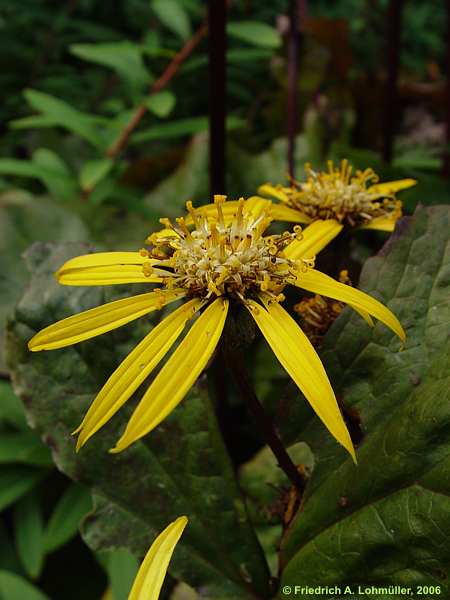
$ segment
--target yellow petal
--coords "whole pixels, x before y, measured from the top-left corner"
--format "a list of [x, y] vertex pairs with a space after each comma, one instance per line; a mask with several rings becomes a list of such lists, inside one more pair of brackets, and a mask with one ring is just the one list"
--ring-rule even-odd
[[[225, 223], [229, 225], [233, 219], [238, 207], [238, 201], [231, 200], [225, 202], [221, 204], [222, 211], [224, 218]], [[208, 220], [214, 221], [217, 220], [217, 206], [214, 202], [206, 205], [200, 206], [195, 209], [199, 215], [203, 213], [207, 215]], [[190, 214], [186, 218], [186, 224], [190, 225], [194, 223]]]
[[161, 281], [161, 277], [171, 275], [160, 269], [154, 269], [151, 277], [145, 277], [142, 266], [145, 262], [153, 266], [159, 261], [143, 256], [138, 252], [106, 252], [104, 253], [95, 253], [79, 256], [69, 260], [57, 271], [56, 276], [59, 283], [65, 285], [107, 285], [127, 283], [153, 283]]
[[151, 234], [148, 239], [150, 243], [154, 243], [161, 238], [171, 237], [176, 238], [180, 237], [178, 235], [173, 229], [169, 228], [164, 228], [160, 230]]
[[[254, 196], [245, 201], [243, 209], [244, 213], [251, 213], [254, 218], [257, 218], [265, 209], [268, 213], [271, 206], [271, 201], [266, 199]], [[222, 212], [225, 224], [230, 225], [235, 216], [238, 208], [239, 201], [231, 200], [221, 204]], [[209, 221], [217, 221], [217, 205], [213, 203], [205, 205], [201, 206], [196, 209], [199, 214], [205, 213], [207, 216]], [[186, 218], [186, 224], [192, 225], [193, 221], [190, 213]]]
[[405, 333], [400, 323], [393, 313], [379, 301], [361, 291], [341, 283], [326, 275], [313, 269], [311, 269], [306, 272], [299, 272], [295, 285], [306, 290], [339, 300], [368, 313], [381, 321], [399, 336], [403, 342], [405, 339]]
[[311, 223], [311, 218], [300, 211], [290, 207], [283, 204], [273, 204], [270, 210], [270, 215], [274, 220], [283, 221], [293, 222], [298, 223]]
[[219, 298], [209, 305], [192, 326], [188, 333], [154, 380], [133, 413], [124, 433], [111, 453], [121, 451], [156, 427], [180, 402], [195, 382], [213, 353], [223, 329], [228, 310], [228, 300]]
[[275, 355], [310, 403], [313, 409], [336, 440], [346, 448], [356, 462], [355, 454], [352, 442], [340, 411], [333, 391], [321, 361], [307, 337], [291, 316], [277, 303], [265, 303], [266, 309], [251, 300], [248, 308], [258, 326], [271, 347]]
[[47, 327], [39, 332], [29, 341], [28, 346], [30, 350], [35, 351], [57, 349], [83, 341], [112, 330], [153, 311], [159, 309], [165, 304], [172, 302], [185, 295], [185, 291], [175, 290], [170, 292], [162, 291], [157, 291], [119, 300], [85, 311], [62, 320]]
[[101, 599], [102, 600], [114, 600], [111, 587], [109, 586], [104, 593]]
[[173, 552], [188, 522], [187, 517], [183, 516], [177, 519], [168, 526], [155, 540], [151, 546], [141, 565], [127, 600], [158, 600], [159, 596]]
[[365, 224], [361, 225], [360, 229], [370, 229], [391, 232], [394, 230], [398, 217], [391, 218], [393, 217], [379, 216], [381, 217], [376, 217], [372, 219]]
[[395, 193], [401, 190], [409, 188], [415, 186], [417, 183], [417, 181], [413, 179], [409, 178], [405, 179], [375, 184], [370, 187], [366, 190], [372, 194], [386, 195], [390, 195]]
[[203, 304], [201, 300], [195, 299], [182, 305], [160, 323], [139, 343], [114, 372], [107, 381], [93, 402], [79, 427], [74, 433], [81, 432], [77, 441], [77, 450], [114, 415], [131, 396], [157, 365], [169, 350], [183, 330], [187, 322]]
[[58, 270], [57, 275], [64, 272], [67, 269], [74, 269], [101, 266], [108, 266], [120, 264], [133, 264], [137, 265], [149, 261], [148, 257], [143, 256], [138, 252], [97, 252], [75, 257], [69, 260]]
[[258, 217], [264, 212], [271, 215], [271, 211], [274, 206], [270, 200], [262, 198], [258, 196], [252, 196], [246, 200], [244, 206], [243, 211], [248, 214], [250, 213], [254, 218]]
[[111, 266], [99, 266], [74, 269], [65, 269], [63, 273], [58, 274], [58, 282], [63, 285], [78, 286], [84, 286], [107, 285], [133, 283], [158, 283], [163, 281], [163, 277], [170, 277], [171, 274], [160, 269], [153, 268], [151, 276], [145, 276], [142, 265], [123, 265], [119, 264]]
[[284, 253], [287, 258], [293, 260], [301, 258], [312, 258], [318, 253], [338, 235], [344, 226], [333, 219], [327, 220], [316, 220], [302, 231], [302, 240], [294, 240], [285, 248]]
[[370, 315], [370, 314], [354, 305], [350, 303], [347, 303], [350, 307], [358, 313], [366, 322], [370, 327], [374, 327], [374, 323]]
[[272, 196], [285, 203], [289, 203], [289, 198], [287, 194], [283, 190], [280, 186], [274, 186], [268, 183], [261, 185], [258, 189], [258, 193], [264, 195]]

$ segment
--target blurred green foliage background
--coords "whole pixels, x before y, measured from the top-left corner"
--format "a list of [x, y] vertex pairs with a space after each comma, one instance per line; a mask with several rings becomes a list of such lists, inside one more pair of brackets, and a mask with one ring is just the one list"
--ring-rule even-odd
[[[148, 93], [183, 46], [204, 26], [207, 5], [200, 0], [118, 0], [112, 4], [94, 0], [2, 0], [0, 7], [0, 130], [0, 338], [8, 316], [29, 282], [21, 254], [34, 241], [90, 242], [99, 248], [138, 248], [148, 233], [157, 227], [159, 216], [176, 216], [189, 198], [202, 204], [208, 200], [208, 84], [207, 35], [200, 35], [200, 41], [161, 91]], [[385, 47], [387, 0], [311, 1], [303, 28], [298, 84], [300, 123], [296, 151], [297, 177], [301, 177], [305, 160], [319, 167], [329, 158], [347, 157], [358, 167], [373, 167], [383, 179], [415, 177], [420, 183], [402, 196], [407, 214], [418, 205], [450, 203], [449, 183], [441, 174], [445, 137], [445, 1], [410, 0], [404, 16], [401, 51], [400, 106], [393, 164], [385, 165], [380, 158], [386, 72]], [[0, 353], [0, 597], [9, 600], [78, 599], [81, 580], [84, 599], [99, 599], [110, 584], [114, 600], [123, 600], [136, 569], [137, 561], [124, 550], [102, 555], [91, 552], [78, 537], [78, 523], [90, 508], [90, 493], [58, 472], [47, 448], [25, 422], [22, 405], [12, 391], [2, 349]], [[287, 1], [261, 2], [253, 0], [230, 1], [228, 18], [227, 119], [228, 142], [227, 179], [229, 196], [250, 195], [264, 181], [286, 181]], [[120, 153], [113, 149], [137, 108], [145, 106], [146, 113]], [[360, 262], [385, 239], [375, 233], [364, 243], [354, 242], [353, 255]]]

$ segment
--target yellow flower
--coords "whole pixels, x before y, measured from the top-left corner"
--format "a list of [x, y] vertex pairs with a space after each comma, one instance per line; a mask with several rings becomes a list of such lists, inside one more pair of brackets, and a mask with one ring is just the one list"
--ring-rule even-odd
[[127, 600], [158, 600], [159, 596], [170, 561], [176, 545], [179, 540], [188, 521], [187, 517], [183, 516], [177, 519], [168, 526], [154, 541], [144, 559], [140, 567]]
[[151, 383], [132, 415], [124, 432], [112, 452], [121, 451], [156, 427], [183, 399], [211, 358], [222, 333], [230, 302], [239, 303], [248, 309], [275, 354], [333, 436], [354, 456], [353, 446], [322, 363], [308, 339], [295, 321], [281, 306], [284, 287], [289, 284], [348, 303], [372, 325], [371, 314], [387, 325], [403, 340], [405, 335], [397, 318], [380, 302], [358, 290], [338, 282], [315, 269], [310, 254], [314, 243], [314, 230], [310, 226], [303, 234], [298, 224], [291, 233], [264, 236], [271, 219], [264, 211], [255, 215], [244, 211], [244, 200], [237, 201], [233, 219], [224, 218], [228, 210], [224, 196], [215, 196], [215, 218], [211, 219], [211, 210], [195, 209], [187, 203], [192, 228], [180, 217], [175, 224], [163, 219], [166, 230], [152, 235], [148, 241], [153, 245], [150, 251], [89, 254], [69, 260], [57, 273], [59, 283], [71, 285], [100, 285], [139, 282], [162, 285], [151, 292], [120, 300], [69, 317], [46, 328], [35, 335], [28, 345], [34, 351], [60, 348], [104, 333], [180, 299], [186, 301], [162, 321], [141, 341], [110, 377], [95, 399], [78, 429], [77, 450], [117, 412], [155, 368], [182, 333], [191, 317], [197, 316], [185, 337]]
[[323, 231], [323, 243], [319, 250], [329, 243], [345, 226], [392, 232], [402, 213], [402, 204], [395, 196], [396, 192], [416, 185], [416, 180], [409, 179], [380, 183], [377, 174], [370, 168], [352, 173], [352, 167], [345, 158], [339, 167], [334, 166], [332, 161], [328, 161], [328, 171], [322, 172], [314, 171], [309, 163], [305, 165], [306, 182], [295, 182], [289, 187], [279, 185], [263, 184], [257, 193], [277, 199], [281, 204], [274, 204], [270, 212], [273, 219], [300, 223], [313, 223], [319, 220], [319, 224], [315, 226], [317, 233]]

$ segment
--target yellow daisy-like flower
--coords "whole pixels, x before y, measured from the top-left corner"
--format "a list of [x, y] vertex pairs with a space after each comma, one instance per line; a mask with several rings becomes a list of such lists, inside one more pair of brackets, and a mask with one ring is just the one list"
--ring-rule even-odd
[[74, 258], [63, 265], [56, 275], [60, 283], [70, 285], [100, 285], [145, 282], [162, 285], [151, 292], [113, 302], [78, 314], [51, 325], [35, 335], [28, 345], [34, 351], [60, 348], [104, 333], [180, 299], [186, 301], [162, 321], [146, 336], [114, 372], [100, 391], [77, 430], [79, 448], [112, 417], [151, 373], [184, 330], [188, 321], [197, 315], [185, 337], [156, 376], [138, 404], [113, 452], [121, 451], [156, 427], [183, 399], [211, 358], [222, 333], [230, 302], [242, 304], [250, 313], [280, 362], [304, 394], [314, 410], [333, 436], [354, 456], [353, 446], [322, 363], [308, 339], [295, 321], [280, 305], [284, 298], [282, 291], [288, 284], [348, 303], [372, 325], [371, 315], [383, 322], [404, 341], [405, 335], [397, 318], [380, 302], [358, 290], [338, 282], [315, 269], [310, 254], [315, 243], [314, 232], [308, 227], [303, 234], [298, 224], [292, 233], [263, 235], [272, 220], [266, 212], [244, 212], [244, 200], [237, 201], [233, 219], [225, 218], [227, 208], [224, 196], [215, 196], [215, 218], [211, 219], [211, 210], [195, 209], [188, 203], [191, 227], [180, 217], [175, 224], [163, 219], [166, 229], [148, 238], [153, 249], [137, 252], [97, 253]]
[[[275, 220], [309, 225], [311, 244], [308, 256], [314, 256], [334, 239], [345, 227], [377, 230], [391, 232], [402, 213], [402, 203], [395, 196], [396, 192], [414, 186], [417, 182], [413, 179], [408, 179], [379, 183], [379, 176], [370, 168], [357, 172], [352, 176], [353, 168], [345, 158], [339, 167], [335, 167], [332, 161], [328, 161], [328, 172], [315, 172], [309, 163], [304, 166], [307, 176], [306, 182], [295, 182], [288, 187], [280, 185], [264, 184], [258, 189], [258, 193], [278, 201], [277, 202], [258, 196], [253, 196], [247, 200], [245, 210], [255, 215], [265, 211]], [[237, 201], [228, 202], [225, 219], [231, 218], [236, 209]], [[214, 219], [214, 204], [204, 207], [211, 219]], [[304, 248], [299, 246], [298, 257], [304, 256]]]
[[154, 541], [144, 559], [140, 567], [127, 600], [158, 600], [159, 596], [170, 561], [175, 548], [188, 522], [187, 517], [183, 516], [177, 519], [164, 529]]
[[[339, 167], [335, 167], [332, 161], [328, 161], [328, 171], [314, 171], [309, 163], [305, 164], [306, 182], [295, 182], [289, 187], [267, 184], [261, 186], [257, 192], [271, 196], [282, 202], [285, 206], [294, 210], [296, 214], [296, 222], [309, 223], [318, 219], [324, 220], [333, 219], [344, 226], [368, 228], [390, 231], [394, 229], [396, 220], [401, 216], [401, 202], [395, 198], [395, 193], [416, 184], [415, 180], [409, 179], [380, 183], [378, 175], [370, 167], [362, 171], [358, 170], [352, 176], [353, 168], [345, 158]], [[280, 210], [280, 206], [274, 207], [273, 216], [282, 220], [291, 220], [294, 216], [292, 212]]]

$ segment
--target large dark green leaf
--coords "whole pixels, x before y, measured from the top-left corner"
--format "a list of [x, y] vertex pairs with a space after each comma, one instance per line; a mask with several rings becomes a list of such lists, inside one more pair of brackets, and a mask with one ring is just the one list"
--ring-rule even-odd
[[177, 516], [187, 514], [190, 522], [172, 562], [174, 575], [204, 590], [208, 598], [251, 598], [254, 593], [267, 597], [267, 567], [251, 525], [204, 386], [195, 389], [161, 426], [144, 440], [117, 456], [108, 453], [123, 424], [123, 415], [118, 415], [77, 455], [74, 450], [74, 441], [71, 434], [102, 382], [124, 351], [129, 349], [136, 323], [96, 340], [55, 352], [32, 354], [27, 351], [26, 342], [36, 330], [56, 319], [100, 303], [105, 296], [105, 290], [61, 287], [57, 285], [52, 275], [53, 271], [76, 250], [35, 244], [30, 255], [34, 276], [16, 311], [16, 320], [10, 327], [8, 346], [16, 392], [25, 400], [30, 420], [52, 449], [59, 468], [73, 478], [91, 487], [94, 491], [96, 510], [84, 523], [84, 537], [93, 548], [110, 550], [125, 547], [140, 555], [144, 553], [158, 532]]
[[5, 372], [3, 357], [3, 331], [6, 318], [8, 314], [21, 295], [29, 276], [22, 258], [22, 253], [34, 240], [45, 241], [86, 241], [88, 237], [88, 232], [79, 217], [57, 204], [51, 202], [45, 198], [35, 198], [26, 192], [18, 191], [9, 191], [0, 196], [0, 351], [0, 372]]
[[343, 402], [361, 422], [363, 439], [358, 450], [358, 466], [354, 465], [318, 424], [306, 419], [307, 430], [300, 434], [316, 451], [316, 467], [307, 490], [304, 504], [286, 533], [282, 547], [283, 585], [357, 583], [417, 585], [441, 585], [443, 598], [449, 594], [450, 550], [448, 535], [450, 528], [450, 359], [449, 327], [450, 319], [450, 211], [448, 207], [419, 208], [413, 217], [402, 221], [379, 255], [366, 263], [359, 286], [387, 303], [399, 317], [408, 334], [404, 351], [398, 351], [398, 343], [381, 324], [371, 330], [357, 317], [346, 310], [326, 335], [323, 358], [333, 384]]

